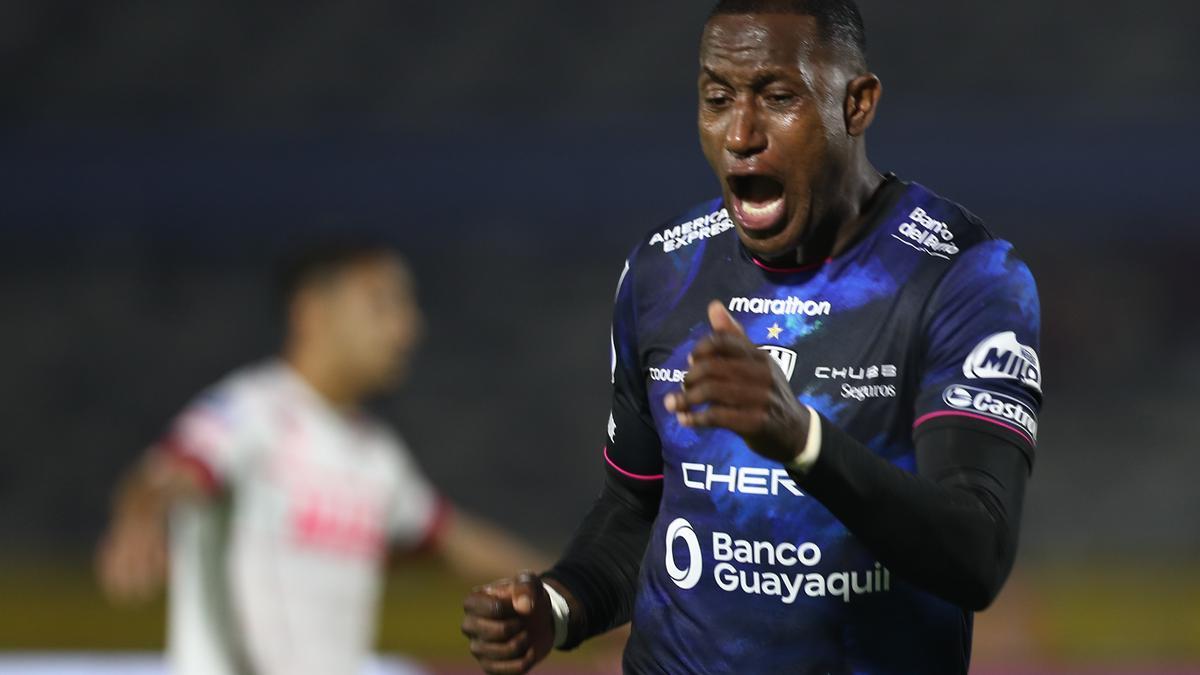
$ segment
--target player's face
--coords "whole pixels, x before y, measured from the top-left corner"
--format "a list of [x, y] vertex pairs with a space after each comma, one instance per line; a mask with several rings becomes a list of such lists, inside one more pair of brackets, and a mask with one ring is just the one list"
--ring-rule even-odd
[[700, 53], [698, 128], [704, 154], [721, 183], [726, 204], [744, 246], [764, 259], [784, 256], [799, 247], [821, 217], [823, 196], [836, 189], [837, 181], [849, 159], [842, 113], [845, 79], [836, 67], [827, 64], [826, 49], [819, 42], [813, 17], [790, 14], [716, 15], [705, 27]]
[[352, 377], [366, 395], [388, 388], [402, 377], [420, 336], [423, 321], [416, 299], [410, 275], [402, 263], [393, 256], [381, 255], [352, 264], [341, 272], [330, 290], [329, 319], [328, 328], [333, 332], [329, 344], [338, 351], [335, 360], [343, 365], [347, 376]]

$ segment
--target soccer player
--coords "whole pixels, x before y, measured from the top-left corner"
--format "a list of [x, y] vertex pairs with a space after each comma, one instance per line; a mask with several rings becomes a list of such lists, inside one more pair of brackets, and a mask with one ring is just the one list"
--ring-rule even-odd
[[490, 526], [452, 508], [424, 478], [401, 440], [359, 408], [362, 400], [391, 386], [401, 377], [419, 336], [422, 321], [406, 266], [389, 249], [373, 244], [345, 242], [313, 249], [290, 264], [283, 283], [287, 317], [286, 343], [281, 357], [234, 372], [199, 397], [180, 414], [167, 438], [151, 448], [118, 488], [111, 524], [98, 552], [101, 585], [116, 599], [138, 599], [153, 593], [163, 582], [169, 550], [169, 662], [178, 675], [339, 675], [361, 674], [371, 645], [384, 556], [388, 548], [435, 551], [464, 576], [476, 580], [497, 577], [538, 557]]
[[618, 283], [612, 330], [612, 405], [604, 454], [606, 485], [557, 564], [540, 576], [526, 572], [491, 584], [467, 596], [462, 627], [475, 657], [489, 673], [523, 673], [555, 647], [563, 649], [633, 619], [623, 667], [629, 673], [964, 673], [968, 670], [973, 614], [994, 600], [1013, 564], [1025, 484], [1033, 462], [1042, 384], [1038, 356], [1039, 304], [1031, 272], [973, 214], [922, 186], [876, 170], [868, 160], [865, 135], [880, 105], [881, 81], [867, 69], [863, 23], [853, 0], [724, 0], [705, 23], [700, 49], [698, 124], [701, 146], [724, 194], [651, 231], [629, 256]]

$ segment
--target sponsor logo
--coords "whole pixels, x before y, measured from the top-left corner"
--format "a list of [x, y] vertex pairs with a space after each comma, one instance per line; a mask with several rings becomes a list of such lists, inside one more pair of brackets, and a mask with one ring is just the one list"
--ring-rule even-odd
[[1011, 379], [1019, 381], [1040, 393], [1041, 389], [1041, 379], [1040, 362], [1037, 354], [1033, 349], [1018, 342], [1014, 332], [1009, 331], [991, 335], [980, 342], [970, 353], [964, 362], [963, 372], [966, 377], [972, 379]]
[[688, 372], [685, 370], [661, 368], [652, 367], [648, 369], [649, 371], [649, 376], [652, 381], [672, 383], [682, 383]]
[[773, 345], [762, 345], [757, 349], [767, 352], [779, 366], [789, 381], [793, 375], [797, 359], [797, 353], [789, 349]]
[[729, 311], [734, 312], [753, 314], [824, 316], [829, 315], [831, 311], [831, 303], [827, 301], [820, 301], [806, 300], [792, 296], [785, 298], [759, 298], [737, 297], [732, 298], [729, 303]]
[[[879, 562], [864, 570], [824, 572], [812, 571], [821, 562], [823, 555], [819, 546], [812, 542], [780, 542], [740, 539], [726, 532], [714, 531], [711, 536], [710, 551], [713, 562], [712, 579], [717, 588], [725, 592], [772, 597], [787, 605], [793, 604], [802, 595], [811, 598], [827, 597], [840, 598], [845, 604], [861, 595], [890, 591], [890, 571]], [[684, 518], [677, 518], [668, 525], [666, 533], [665, 564], [668, 575], [679, 588], [686, 590], [696, 587], [702, 581], [704, 569], [701, 539], [691, 524]], [[679, 563], [678, 547], [681, 542], [688, 559], [683, 567]]]
[[1038, 424], [1035, 416], [1031, 410], [1018, 399], [1002, 394], [964, 385], [951, 385], [944, 390], [942, 400], [952, 408], [968, 411], [1014, 424], [1025, 431], [1036, 441]]
[[953, 243], [954, 237], [947, 224], [932, 217], [922, 208], [917, 207], [909, 215], [908, 219], [899, 226], [897, 234], [891, 234], [894, 238], [917, 250], [932, 256], [948, 259], [959, 252], [959, 248]]
[[[666, 531], [665, 563], [668, 574], [676, 585], [684, 590], [692, 588], [697, 585], [703, 572], [701, 548], [699, 540], [690, 523], [685, 518], [678, 518], [671, 522]], [[675, 553], [675, 545], [676, 541], [682, 541], [686, 546], [688, 558], [686, 565], [681, 568], [677, 563]]]
[[852, 366], [842, 367], [818, 366], [814, 372], [814, 376], [819, 379], [829, 379], [868, 380], [897, 378], [899, 369], [893, 364], [882, 364], [863, 367], [856, 367]]
[[664, 253], [668, 253], [689, 246], [698, 241], [705, 240], [733, 229], [734, 225], [725, 208], [719, 210], [693, 220], [670, 227], [654, 234], [649, 241], [649, 246], [657, 246], [661, 245]]
[[843, 383], [841, 387], [841, 397], [847, 399], [853, 399], [861, 402], [868, 399], [879, 398], [892, 398], [896, 396], [897, 391], [895, 385], [890, 384], [880, 385], [860, 385], [856, 386], [848, 383]]
[[359, 495], [343, 494], [318, 491], [299, 491], [292, 496], [289, 517], [297, 543], [305, 547], [343, 555], [353, 558], [379, 560], [387, 545], [386, 514], [385, 502], [378, 499], [371, 499], [372, 491]]
[[717, 468], [709, 464], [683, 462], [681, 466], [683, 482], [686, 487], [697, 490], [712, 492], [715, 486], [723, 486], [724, 491], [738, 494], [769, 495], [789, 494], [803, 497], [803, 493], [783, 468], [768, 468], [730, 466], [726, 469]]

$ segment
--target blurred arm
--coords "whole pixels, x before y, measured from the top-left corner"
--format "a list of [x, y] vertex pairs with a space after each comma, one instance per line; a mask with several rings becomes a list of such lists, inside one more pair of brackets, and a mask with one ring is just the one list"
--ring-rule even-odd
[[167, 574], [167, 515], [172, 505], [182, 500], [204, 499], [211, 493], [213, 486], [211, 476], [201, 467], [184, 456], [155, 449], [148, 452], [120, 481], [114, 495], [112, 512], [107, 530], [101, 539], [97, 554], [97, 575], [102, 589], [110, 599], [119, 602], [134, 602], [148, 599], [161, 588]]
[[455, 510], [447, 515], [445, 524], [433, 543], [433, 548], [458, 575], [473, 581], [489, 580], [509, 575], [516, 569], [543, 569], [548, 563], [548, 558], [494, 525], [461, 511]]

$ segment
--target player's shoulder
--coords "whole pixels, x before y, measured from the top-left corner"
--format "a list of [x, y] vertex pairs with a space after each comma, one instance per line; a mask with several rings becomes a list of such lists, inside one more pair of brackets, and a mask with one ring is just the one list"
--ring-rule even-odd
[[278, 398], [285, 384], [286, 374], [283, 370], [286, 366], [274, 360], [266, 360], [243, 366], [231, 371], [201, 391], [188, 406], [189, 411], [210, 415], [226, 423], [244, 422], [249, 418], [256, 416]]
[[889, 224], [890, 244], [901, 255], [916, 256], [924, 263], [947, 275], [1000, 278], [1015, 272], [1028, 276], [1028, 269], [1018, 256], [1012, 243], [996, 234], [982, 219], [960, 203], [937, 193], [917, 182], [903, 182], [905, 189], [894, 210], [894, 223]]
[[735, 226], [720, 197], [693, 205], [672, 218], [656, 225], [644, 233], [628, 257], [626, 274], [631, 274], [637, 286], [644, 292], [654, 290], [666, 292], [687, 276], [699, 259], [713, 245], [736, 240]]
[[926, 262], [939, 266], [952, 266], [965, 252], [981, 245], [988, 245], [999, 240], [980, 218], [961, 204], [939, 194], [918, 182], [898, 181], [901, 188], [895, 205], [891, 210], [891, 219], [886, 228], [891, 237], [890, 246], [908, 248], [896, 248], [905, 255], [921, 254]]
[[177, 442], [198, 443], [202, 446], [227, 445], [235, 439], [243, 439], [258, 434], [268, 416], [264, 414], [263, 379], [265, 374], [258, 364], [240, 368], [225, 375], [193, 396], [172, 420], [170, 435]]
[[895, 220], [889, 227], [890, 238], [882, 239], [900, 256], [908, 256], [918, 261], [917, 273], [912, 278], [926, 278], [928, 283], [919, 283], [924, 297], [934, 297], [927, 305], [929, 312], [939, 312], [941, 308], [994, 303], [1000, 299], [1014, 303], [1032, 317], [1040, 313], [1036, 285], [1031, 271], [1010, 241], [1000, 237], [977, 216], [961, 204], [938, 194], [918, 183], [906, 183], [906, 189], [895, 211]]
[[282, 360], [272, 358], [248, 364], [230, 371], [209, 388], [209, 391], [240, 402], [253, 402], [279, 396], [288, 386], [290, 378], [294, 376]]
[[639, 249], [653, 250], [668, 256], [685, 256], [696, 251], [699, 246], [708, 240], [734, 230], [733, 222], [724, 206], [722, 198], [715, 198], [694, 205], [672, 218], [655, 226], [644, 235]]
[[632, 268], [679, 268], [682, 263], [684, 267], [699, 253], [703, 251], [710, 240], [726, 236], [734, 236], [734, 224], [719, 197], [692, 206], [673, 218], [657, 224], [643, 234], [628, 258]]

